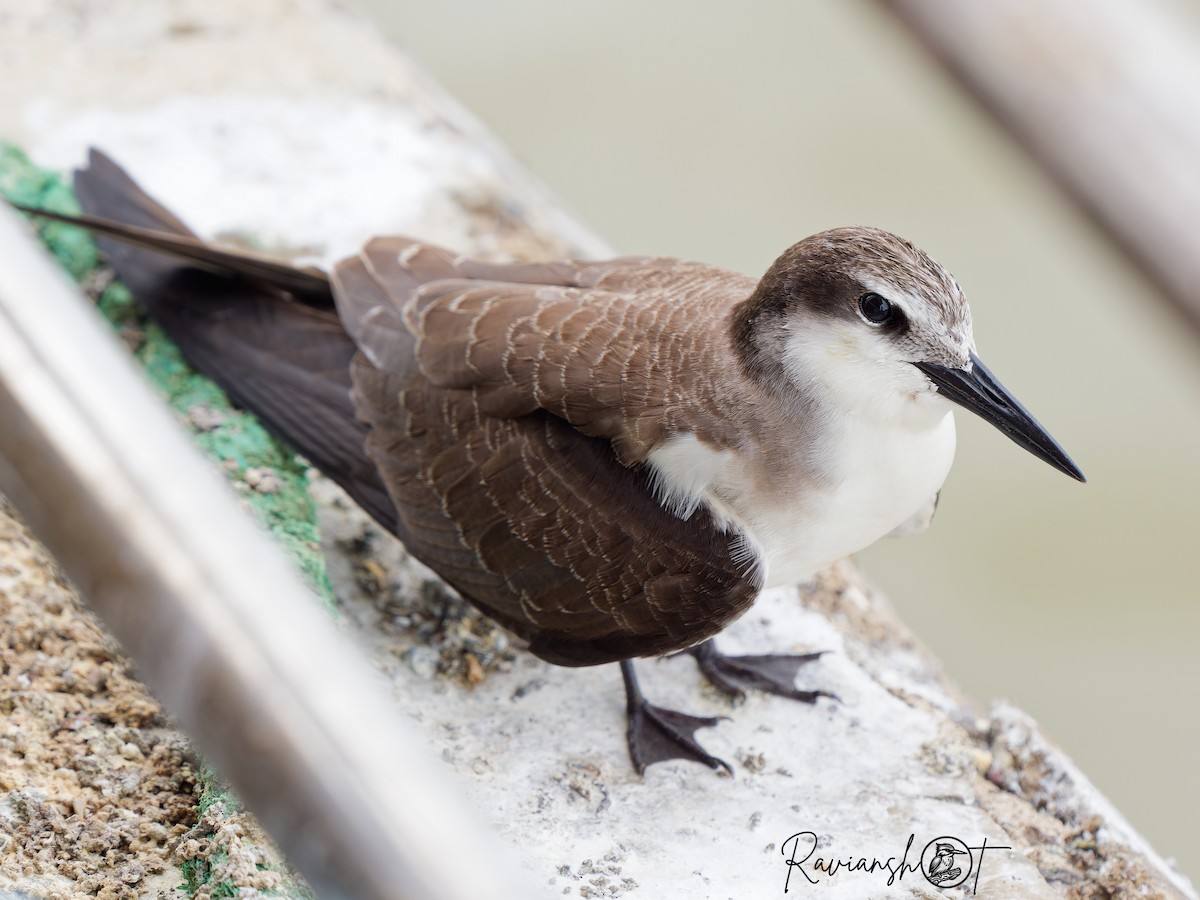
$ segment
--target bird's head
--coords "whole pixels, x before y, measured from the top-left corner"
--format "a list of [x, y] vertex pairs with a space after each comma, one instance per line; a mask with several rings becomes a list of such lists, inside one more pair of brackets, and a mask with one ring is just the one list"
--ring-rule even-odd
[[944, 417], [951, 401], [981, 416], [1034, 455], [1082, 482], [1082, 473], [1049, 434], [981, 362], [976, 354], [969, 307], [955, 279], [939, 264], [910, 242], [878, 228], [840, 228], [816, 234], [791, 247], [773, 264], [735, 316], [734, 340], [749, 373], [777, 386], [796, 385], [805, 395], [817, 390], [843, 410], [897, 420], [897, 424]]

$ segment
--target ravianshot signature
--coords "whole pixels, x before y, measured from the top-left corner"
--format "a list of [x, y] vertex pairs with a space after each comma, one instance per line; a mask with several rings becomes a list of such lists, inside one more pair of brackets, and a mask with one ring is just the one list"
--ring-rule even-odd
[[781, 850], [787, 869], [784, 886], [784, 894], [801, 881], [793, 882], [793, 876], [802, 877], [808, 885], [815, 885], [840, 873], [853, 873], [886, 875], [885, 884], [890, 887], [908, 875], [919, 873], [931, 884], [942, 889], [962, 886], [972, 875], [971, 894], [976, 891], [986, 851], [1011, 849], [1011, 847], [989, 843], [986, 837], [976, 846], [969, 846], [959, 838], [947, 835], [937, 837], [926, 844], [918, 857], [911, 852], [917, 835], [911, 833], [901, 855], [882, 858], [849, 852], [817, 855], [818, 835], [811, 831], [801, 831], [790, 836], [782, 843]]

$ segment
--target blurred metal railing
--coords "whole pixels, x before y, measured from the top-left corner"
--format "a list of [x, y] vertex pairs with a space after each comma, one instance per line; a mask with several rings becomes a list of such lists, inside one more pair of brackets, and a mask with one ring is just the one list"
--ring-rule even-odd
[[492, 835], [468, 809], [448, 774], [402, 721], [378, 678], [322, 613], [280, 552], [251, 523], [219, 477], [188, 441], [100, 319], [11, 211], [0, 203], [0, 489], [9, 497], [137, 663], [139, 674], [235, 789], [322, 898], [445, 900], [533, 897]]
[[1200, 334], [1200, 185], [1200, 29], [1177, 8], [1155, 0], [994, 0], [982, 3], [952, 0], [879, 0], [903, 22], [1095, 222], [1137, 263]]

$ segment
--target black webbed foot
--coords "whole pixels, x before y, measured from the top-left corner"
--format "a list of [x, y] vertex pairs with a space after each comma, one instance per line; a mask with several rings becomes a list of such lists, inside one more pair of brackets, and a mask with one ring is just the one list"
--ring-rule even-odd
[[624, 660], [620, 664], [626, 687], [628, 721], [627, 732], [630, 755], [638, 774], [644, 774], [646, 767], [656, 762], [674, 759], [685, 759], [703, 763], [714, 769], [722, 768], [732, 775], [732, 769], [726, 762], [706, 752], [695, 739], [694, 734], [697, 729], [716, 725], [721, 718], [695, 716], [654, 706], [647, 701], [641, 692], [631, 660]]
[[834, 694], [819, 690], [802, 690], [795, 687], [795, 678], [801, 668], [822, 656], [824, 651], [802, 654], [776, 654], [731, 656], [720, 653], [716, 648], [714, 641], [710, 639], [683, 652], [695, 658], [704, 676], [718, 688], [737, 699], [744, 699], [746, 690], [758, 690], [808, 703], [815, 703], [820, 696], [838, 700]]

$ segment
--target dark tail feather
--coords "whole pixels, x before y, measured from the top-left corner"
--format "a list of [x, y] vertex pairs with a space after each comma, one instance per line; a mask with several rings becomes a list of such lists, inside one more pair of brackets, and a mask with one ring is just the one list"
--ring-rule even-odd
[[357, 349], [337, 318], [327, 277], [323, 273], [292, 268], [254, 255], [221, 250], [205, 245], [176, 217], [151, 198], [118, 166], [100, 151], [91, 150], [88, 167], [75, 173], [75, 189], [87, 217], [52, 216], [109, 235], [99, 241], [118, 275], [195, 368], [220, 385], [236, 403], [254, 412], [271, 431], [342, 487], [385, 528], [396, 531], [395, 507], [364, 448], [367, 428], [357, 420], [350, 396], [350, 363]]
[[[226, 274], [235, 274], [260, 287], [274, 292], [285, 291], [301, 301], [327, 306], [330, 295], [329, 278], [324, 272], [309, 268], [297, 268], [245, 251], [225, 251], [205, 243], [181, 221], [147, 194], [109, 157], [94, 148], [89, 151], [89, 166], [77, 173], [75, 188], [80, 203], [90, 214], [71, 216], [15, 205], [18, 209], [51, 219], [81, 226], [117, 241], [100, 239], [101, 245], [114, 264], [127, 255], [126, 248], [152, 249], [173, 258], [186, 260], [201, 268]], [[150, 280], [175, 266], [171, 259], [148, 259], [130, 277]]]

